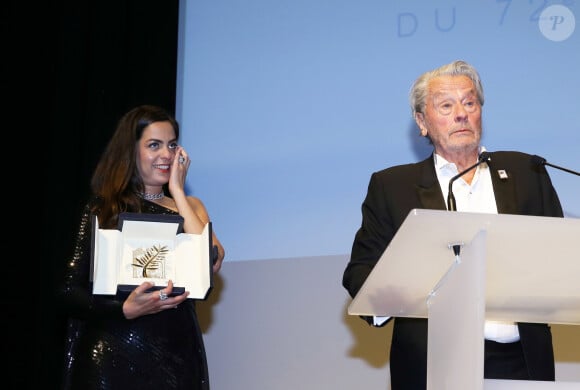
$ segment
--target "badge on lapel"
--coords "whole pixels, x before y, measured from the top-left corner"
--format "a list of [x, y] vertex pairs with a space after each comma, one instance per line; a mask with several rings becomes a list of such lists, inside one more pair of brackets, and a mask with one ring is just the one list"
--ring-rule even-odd
[[500, 179], [504, 180], [508, 179], [508, 175], [506, 171], [504, 170], [499, 170], [497, 171]]

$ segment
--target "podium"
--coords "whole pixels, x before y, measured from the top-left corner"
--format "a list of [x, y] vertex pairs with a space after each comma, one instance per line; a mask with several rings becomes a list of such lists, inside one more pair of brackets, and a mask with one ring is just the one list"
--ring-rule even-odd
[[[458, 212], [439, 210], [412, 209], [348, 308], [349, 315], [428, 318], [427, 390], [461, 390], [546, 389], [579, 389], [580, 383], [483, 379], [484, 335], [484, 320], [580, 325], [580, 219]], [[455, 245], [461, 245], [460, 255], [456, 257], [451, 249]]]

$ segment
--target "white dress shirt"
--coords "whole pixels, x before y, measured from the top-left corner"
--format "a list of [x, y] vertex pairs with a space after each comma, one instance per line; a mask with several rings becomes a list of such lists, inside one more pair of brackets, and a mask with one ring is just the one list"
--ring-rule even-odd
[[[495, 200], [489, 167], [486, 163], [482, 163], [476, 168], [475, 175], [469, 185], [461, 176], [453, 182], [452, 189], [456, 202], [457, 211], [468, 212], [476, 212], [497, 214], [497, 208]], [[484, 327], [484, 335], [485, 339], [503, 343], [514, 342], [519, 340], [519, 333], [517, 325], [513, 322], [490, 321], [486, 319]], [[441, 156], [434, 154], [434, 159], [437, 176], [439, 182], [445, 199], [447, 199], [449, 186], [448, 185], [450, 179], [459, 173], [458, 172], [456, 165], [447, 161]], [[486, 151], [483, 147], [480, 152]]]

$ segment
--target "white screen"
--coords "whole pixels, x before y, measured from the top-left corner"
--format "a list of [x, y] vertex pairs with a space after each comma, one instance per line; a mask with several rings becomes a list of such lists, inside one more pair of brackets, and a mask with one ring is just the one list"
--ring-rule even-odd
[[[301, 257], [350, 253], [353, 237], [360, 224], [360, 209], [371, 173], [392, 165], [419, 161], [431, 153], [431, 147], [418, 134], [408, 104], [408, 90], [418, 74], [460, 58], [476, 66], [482, 78], [485, 92], [483, 145], [489, 150], [516, 150], [542, 156], [550, 163], [580, 171], [580, 126], [577, 119], [580, 108], [580, 38], [575, 22], [580, 12], [579, 2], [485, 1], [285, 0], [181, 0], [177, 100], [177, 117], [182, 127], [181, 140], [192, 160], [187, 183], [189, 192], [203, 200], [210, 214], [215, 230], [226, 249], [226, 261]], [[580, 217], [580, 177], [548, 167], [567, 217]]]

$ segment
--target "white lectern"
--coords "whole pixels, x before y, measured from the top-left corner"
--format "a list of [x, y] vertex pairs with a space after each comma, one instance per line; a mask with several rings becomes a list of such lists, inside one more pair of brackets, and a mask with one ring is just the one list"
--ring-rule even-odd
[[[485, 319], [558, 324], [580, 324], [580, 219], [458, 212], [414, 209], [410, 213], [349, 306], [348, 311], [350, 315], [409, 317], [429, 318], [427, 382], [429, 390], [502, 389], [580, 389], [580, 383], [560, 382], [483, 380], [484, 323]], [[452, 245], [461, 245], [461, 254], [457, 259], [452, 251]]]

